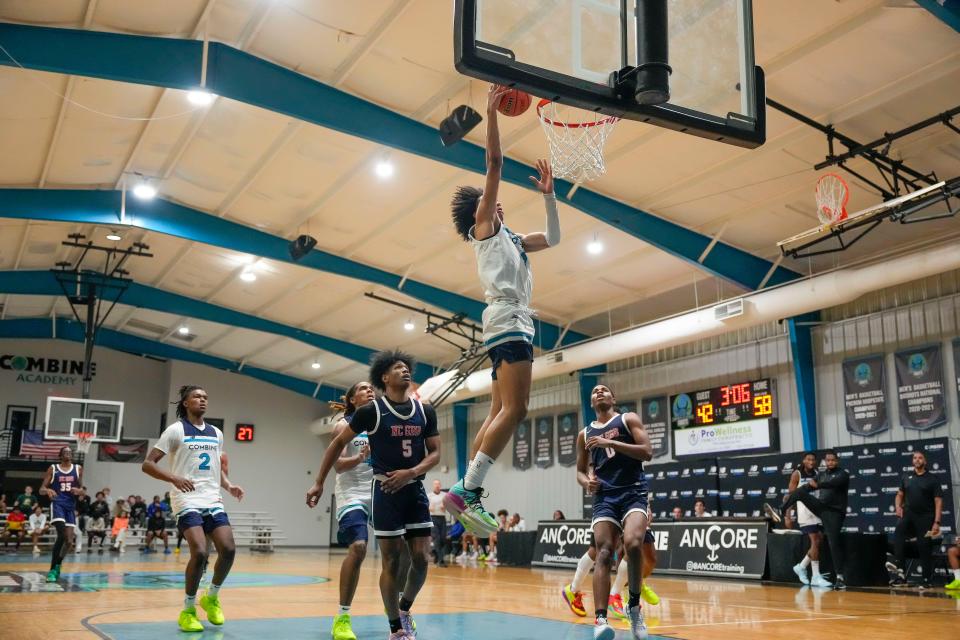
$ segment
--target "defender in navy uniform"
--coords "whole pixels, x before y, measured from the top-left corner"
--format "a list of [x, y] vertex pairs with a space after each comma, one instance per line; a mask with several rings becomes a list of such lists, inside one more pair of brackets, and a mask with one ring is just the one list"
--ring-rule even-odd
[[[427, 471], [436, 465], [440, 458], [440, 442], [435, 411], [411, 396], [410, 385], [414, 362], [412, 357], [400, 351], [385, 351], [375, 355], [370, 371], [370, 381], [382, 392], [382, 396], [356, 410], [348, 428], [338, 432], [325, 453], [314, 484], [306, 495], [308, 506], [313, 507], [318, 503], [327, 476], [346, 445], [356, 434], [367, 432], [374, 476], [372, 492], [371, 519], [382, 553], [381, 593], [390, 624], [390, 640], [404, 640], [417, 637], [410, 609], [427, 576], [432, 526], [428, 501], [422, 482]], [[409, 548], [411, 563], [404, 586], [399, 584], [401, 554], [405, 546]]]
[[51, 498], [51, 523], [57, 531], [56, 541], [53, 548], [50, 569], [46, 577], [46, 582], [55, 582], [59, 579], [62, 562], [68, 550], [74, 548], [76, 531], [76, 497], [80, 492], [82, 473], [82, 466], [72, 463], [72, 450], [68, 445], [60, 449], [58, 463], [50, 466], [46, 473], [40, 491]]
[[647, 485], [642, 462], [652, 459], [652, 445], [637, 413], [618, 414], [614, 394], [605, 384], [595, 385], [591, 393], [591, 403], [597, 418], [581, 432], [577, 440], [577, 477], [580, 484], [594, 495], [592, 528], [597, 551], [593, 582], [596, 622], [594, 630], [594, 640], [612, 640], [616, 634], [607, 621], [607, 606], [610, 590], [610, 573], [613, 557], [622, 536], [629, 577], [629, 598], [627, 612], [633, 638], [639, 640], [647, 638], [647, 631], [640, 608], [643, 561], [643, 544], [649, 522]]

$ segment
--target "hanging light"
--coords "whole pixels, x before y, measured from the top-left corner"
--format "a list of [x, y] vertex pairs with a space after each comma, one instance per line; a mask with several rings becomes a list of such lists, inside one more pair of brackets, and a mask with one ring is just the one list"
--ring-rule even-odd
[[593, 255], [597, 255], [603, 252], [604, 247], [603, 243], [599, 239], [596, 232], [592, 241], [588, 243], [587, 248], [588, 253]]
[[319, 370], [321, 368], [321, 364], [319, 361], [315, 361], [311, 364], [311, 368], [315, 370]]
[[403, 328], [407, 331], [412, 331], [415, 329], [415, 325], [412, 319], [408, 319], [405, 323]]
[[205, 90], [193, 90], [188, 92], [187, 98], [190, 103], [199, 106], [206, 106], [211, 104], [215, 97], [213, 94]]
[[142, 180], [136, 184], [133, 189], [133, 194], [140, 199], [147, 200], [154, 198], [157, 194], [157, 189], [146, 180]]

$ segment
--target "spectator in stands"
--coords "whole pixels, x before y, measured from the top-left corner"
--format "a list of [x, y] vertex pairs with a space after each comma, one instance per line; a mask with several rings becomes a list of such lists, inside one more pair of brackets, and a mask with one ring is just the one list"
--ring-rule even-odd
[[20, 508], [19, 504], [15, 504], [11, 513], [7, 515], [6, 526], [3, 535], [3, 545], [5, 549], [9, 542], [10, 536], [16, 536], [16, 541], [15, 549], [19, 551], [20, 545], [25, 535], [24, 524], [26, 517]]
[[96, 493], [95, 499], [91, 504], [88, 514], [89, 518], [99, 518], [103, 519], [105, 523], [109, 517], [109, 506], [106, 500], [105, 493], [102, 491]]
[[129, 504], [123, 498], [116, 500], [113, 516], [112, 534], [113, 540], [111, 550], [119, 553], [123, 553], [125, 549], [125, 541], [129, 525]]
[[[168, 512], [171, 510], [171, 504], [170, 491], [165, 492], [165, 493], [162, 501], [166, 508]], [[222, 467], [225, 474], [226, 472], [226, 467]]]
[[159, 495], [155, 495], [153, 498], [153, 502], [147, 507], [147, 514], [148, 518], [153, 517], [154, 513], [158, 511], [162, 513], [166, 513], [170, 511], [169, 502], [162, 502]]
[[[86, 522], [89, 517], [90, 507], [92, 503], [91, 497], [86, 493], [86, 487], [81, 487], [80, 492], [77, 498], [77, 508], [76, 506], [78, 528], [82, 534], [86, 533]], [[82, 535], [78, 535], [77, 537], [77, 551], [80, 551]]]
[[940, 531], [942, 504], [942, 490], [940, 480], [926, 469], [926, 455], [921, 451], [915, 451], [912, 456], [913, 470], [902, 478], [901, 485], [895, 497], [896, 514], [900, 519], [895, 531], [895, 553], [897, 564], [889, 568], [896, 573], [895, 584], [905, 584], [905, 545], [909, 536], [915, 536], [922, 568], [921, 588], [931, 587], [933, 539], [940, 537]]
[[711, 513], [706, 510], [705, 506], [705, 502], [701, 499], [697, 499], [694, 504], [694, 518], [708, 518], [713, 517]]
[[525, 522], [521, 517], [519, 513], [514, 513], [510, 521], [509, 531], [526, 531], [526, 527]]
[[158, 537], [162, 539], [164, 544], [164, 554], [170, 554], [168, 535], [166, 528], [166, 522], [164, 514], [162, 510], [156, 509], [153, 514], [147, 521], [147, 531], [144, 552], [148, 553], [152, 552], [151, 545], [153, 540]]
[[504, 531], [508, 530], [508, 525], [509, 513], [506, 509], [502, 509], [497, 512], [497, 516], [498, 526], [499, 530]]
[[682, 520], [683, 514], [681, 507], [677, 506], [672, 509], [672, 516], [674, 521], [678, 521]]
[[47, 515], [39, 504], [36, 504], [32, 513], [29, 519], [29, 528], [28, 532], [31, 536], [33, 545], [33, 553], [36, 555], [40, 554], [39, 541], [40, 536], [46, 534], [49, 529], [49, 525]]
[[131, 507], [131, 513], [130, 518], [131, 526], [135, 526], [141, 528], [145, 527], [148, 517], [148, 511], [146, 503], [143, 500], [141, 496], [138, 495], [134, 497], [134, 501]]
[[555, 510], [553, 516], [553, 520], [556, 521], [561, 521], [566, 520], [564, 513], [560, 510]]
[[111, 495], [111, 491], [109, 487], [103, 487], [102, 491], [104, 495], [104, 499], [107, 503], [108, 505], [112, 503], [110, 501]]
[[457, 555], [460, 548], [460, 544], [465, 530], [463, 526], [459, 521], [455, 521], [452, 526], [447, 529], [447, 535], [445, 543], [445, 552]]
[[[97, 492], [98, 500], [91, 504], [91, 511], [87, 523], [88, 548], [87, 553], [92, 553], [94, 539], [99, 538], [99, 544], [98, 554], [103, 554], [103, 545], [106, 534], [106, 515], [109, 511], [103, 499], [103, 492]], [[104, 505], [103, 508], [98, 507], [98, 503]]]
[[434, 561], [437, 566], [444, 567], [446, 566], [444, 551], [444, 544], [446, 537], [446, 510], [443, 504], [443, 500], [446, 493], [442, 491], [442, 486], [440, 480], [434, 479], [432, 485], [432, 491], [427, 495], [429, 503], [429, 511], [433, 525], [432, 534]]
[[32, 513], [34, 505], [38, 504], [38, 497], [34, 495], [32, 486], [25, 486], [24, 492], [16, 497], [15, 506], [19, 506], [22, 514], [28, 514]]
[[0, 494], [0, 513], [6, 513], [8, 509], [7, 498], [6, 494]]

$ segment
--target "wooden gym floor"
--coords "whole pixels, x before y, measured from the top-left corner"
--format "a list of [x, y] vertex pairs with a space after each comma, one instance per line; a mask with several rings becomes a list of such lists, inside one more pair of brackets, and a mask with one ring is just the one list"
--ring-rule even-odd
[[[650, 583], [663, 599], [659, 606], [644, 606], [651, 636], [694, 640], [719, 638], [828, 637], [887, 639], [954, 637], [960, 621], [960, 599], [949, 597], [944, 591], [891, 593], [885, 590], [836, 592], [728, 581], [669, 578], [654, 575]], [[118, 640], [184, 638], [175, 621], [182, 604], [182, 570], [187, 555], [141, 554], [134, 550], [118, 556], [69, 555], [59, 584], [44, 584], [48, 561], [25, 554], [0, 556], [0, 637], [9, 640], [110, 638]], [[442, 569], [431, 566], [427, 582], [414, 607], [420, 640], [486, 639], [507, 640], [590, 640], [590, 618], [575, 618], [560, 598], [560, 587], [572, 577], [572, 571], [453, 565]], [[263, 555], [241, 550], [220, 598], [228, 621], [221, 629], [211, 627], [200, 613], [207, 630], [189, 638], [300, 640], [330, 638], [331, 618], [338, 604], [337, 580], [342, 552], [292, 550]], [[379, 558], [367, 556], [353, 610], [355, 630], [359, 638], [386, 638], [388, 631], [377, 586]], [[617, 621], [618, 638], [629, 638], [626, 625]], [[584, 602], [590, 610], [592, 598], [588, 595]]]

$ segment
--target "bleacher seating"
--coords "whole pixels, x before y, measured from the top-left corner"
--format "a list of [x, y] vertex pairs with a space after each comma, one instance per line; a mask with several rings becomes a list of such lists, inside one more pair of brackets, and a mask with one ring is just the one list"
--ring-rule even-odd
[[[262, 552], [273, 552], [276, 542], [288, 539], [268, 512], [258, 511], [234, 511], [228, 513], [237, 547], [249, 547], [251, 551]], [[145, 543], [146, 529], [138, 527], [130, 527], [124, 541], [128, 551], [138, 549]], [[44, 550], [52, 546], [56, 538], [56, 531], [51, 527], [47, 533], [40, 538], [39, 545]], [[174, 547], [177, 534], [175, 524], [168, 522], [166, 529], [169, 535], [170, 546]], [[32, 548], [31, 536], [26, 535], [21, 545], [21, 551], [25, 550], [29, 552]], [[6, 514], [0, 514], [0, 532], [6, 529]], [[104, 544], [105, 548], [112, 543], [109, 527]], [[162, 541], [154, 541], [153, 545], [156, 549], [162, 547]], [[12, 538], [7, 550], [13, 551], [14, 545]], [[83, 546], [86, 547], [87, 539], [84, 535]], [[0, 543], [0, 553], [4, 549]]]

